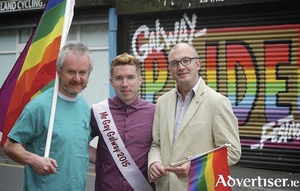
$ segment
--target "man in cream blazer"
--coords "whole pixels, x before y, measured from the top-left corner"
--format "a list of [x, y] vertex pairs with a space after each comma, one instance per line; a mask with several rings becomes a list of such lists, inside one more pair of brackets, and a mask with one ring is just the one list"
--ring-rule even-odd
[[[188, 187], [190, 167], [190, 163], [186, 163], [178, 167], [169, 167], [171, 163], [177, 162], [186, 159], [187, 157], [205, 152], [227, 143], [232, 145], [228, 149], [228, 164], [233, 165], [240, 159], [241, 153], [237, 119], [233, 113], [230, 101], [224, 96], [207, 86], [204, 81], [198, 74], [201, 67], [201, 62], [195, 49], [192, 45], [185, 43], [179, 43], [172, 48], [169, 54], [169, 69], [171, 74], [176, 81], [177, 87], [162, 95], [157, 101], [153, 126], [153, 141], [148, 156], [149, 178], [156, 183], [156, 191], [185, 191]], [[185, 100], [188, 103], [184, 104]]]

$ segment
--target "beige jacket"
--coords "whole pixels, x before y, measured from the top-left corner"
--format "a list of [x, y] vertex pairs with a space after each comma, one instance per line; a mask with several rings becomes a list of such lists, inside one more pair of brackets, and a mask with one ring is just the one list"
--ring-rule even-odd
[[[173, 140], [175, 117], [175, 106], [177, 97], [174, 89], [166, 93], [159, 98], [156, 105], [153, 127], [153, 140], [148, 157], [148, 168], [153, 162], [158, 161], [162, 163], [166, 167], [173, 162], [177, 162], [184, 159], [189, 156], [205, 152], [227, 143], [231, 144], [231, 146], [228, 150], [228, 161], [229, 165], [235, 164], [240, 159], [241, 153], [241, 147], [240, 143], [237, 119], [233, 113], [231, 105], [228, 98], [218, 93], [206, 85], [202, 79], [201, 81], [198, 90], [191, 102], [182, 122], [175, 143]], [[189, 177], [179, 180], [175, 174], [169, 172], [167, 177], [162, 177], [156, 181], [156, 191], [182, 191], [187, 190]]]

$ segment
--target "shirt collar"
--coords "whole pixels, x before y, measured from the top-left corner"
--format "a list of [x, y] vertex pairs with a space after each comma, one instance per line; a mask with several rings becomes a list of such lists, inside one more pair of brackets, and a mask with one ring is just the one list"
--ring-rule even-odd
[[75, 102], [76, 101], [76, 97], [74, 98], [66, 96], [63, 94], [59, 92], [58, 91], [58, 96], [63, 99], [69, 101]]
[[131, 107], [135, 109], [138, 107], [139, 103], [139, 99], [140, 99], [138, 95], [137, 97], [134, 101], [134, 102], [129, 105], [126, 105], [119, 97], [115, 96], [112, 98], [113, 103], [119, 108], [130, 107]]
[[[197, 91], [198, 91], [200, 83], [200, 82], [202, 79], [200, 76], [197, 82], [194, 86], [190, 91], [191, 93], [192, 91], [194, 95]], [[177, 87], [176, 87], [175, 91], [177, 95], [181, 97], [181, 93], [179, 91]]]

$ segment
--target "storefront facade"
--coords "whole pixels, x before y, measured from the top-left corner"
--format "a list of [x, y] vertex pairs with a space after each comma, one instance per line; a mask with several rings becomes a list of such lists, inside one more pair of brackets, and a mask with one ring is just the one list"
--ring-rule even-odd
[[[210, 87], [228, 97], [239, 122], [239, 129], [242, 147], [242, 157], [238, 164], [248, 167], [253, 167], [300, 172], [300, 129], [299, 125], [300, 113], [300, 87], [299, 83], [300, 53], [300, 13], [295, 0], [257, 0], [253, 1], [241, 0], [166, 0], [162, 1], [158, 0], [127, 0], [103, 1], [92, 0], [88, 1], [78, 0], [75, 6], [74, 17], [67, 41], [82, 42], [92, 50], [95, 62], [94, 70], [91, 75], [89, 85], [82, 94], [87, 100], [90, 105], [113, 95], [113, 91], [109, 84], [109, 63], [114, 54], [126, 52], [133, 54], [142, 62], [144, 82], [140, 90], [141, 97], [151, 102], [156, 103], [158, 97], [175, 86], [175, 81], [168, 75], [167, 55], [173, 45], [182, 41], [191, 43], [196, 47], [203, 64], [201, 68], [200, 75]], [[25, 1], [0, 1], [0, 85], [2, 85], [27, 41], [39, 19], [46, 1], [31, 0]], [[111, 35], [111, 26], [116, 25], [116, 36]], [[111, 19], [111, 9], [117, 20]]]

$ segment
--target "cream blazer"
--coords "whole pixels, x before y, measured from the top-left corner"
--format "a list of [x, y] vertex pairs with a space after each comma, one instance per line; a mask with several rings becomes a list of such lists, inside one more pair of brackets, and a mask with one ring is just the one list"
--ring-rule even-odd
[[[198, 90], [193, 98], [180, 126], [175, 140], [174, 142], [175, 113], [175, 109], [177, 96], [174, 88], [160, 97], [157, 101], [153, 125], [153, 141], [148, 156], [148, 169], [153, 162], [159, 161], [166, 167], [173, 162], [177, 162], [184, 159], [189, 156], [202, 153], [227, 143], [231, 144], [231, 146], [228, 150], [228, 164], [231, 165], [235, 164], [240, 158], [241, 154], [241, 147], [240, 143], [237, 119], [233, 113], [229, 99], [207, 86], [203, 80], [201, 80]], [[179, 180], [175, 174], [169, 172], [167, 177], [162, 177], [156, 181], [156, 191], [183, 191], [187, 190], [189, 177]]]

